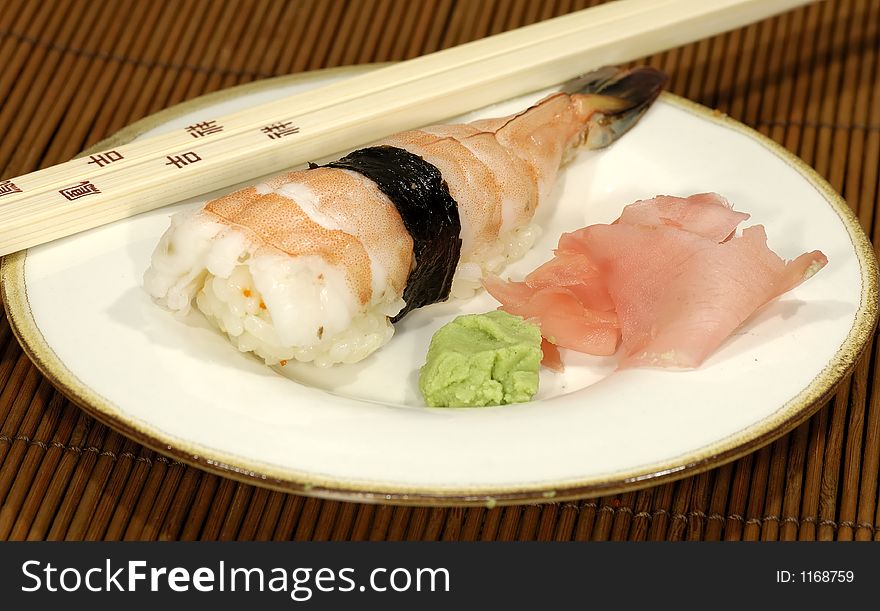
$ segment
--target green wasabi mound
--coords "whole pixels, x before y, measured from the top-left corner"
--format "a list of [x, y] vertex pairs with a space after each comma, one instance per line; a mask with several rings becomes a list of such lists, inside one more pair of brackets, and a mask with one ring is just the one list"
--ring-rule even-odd
[[498, 405], [529, 401], [538, 390], [539, 370], [542, 358], [540, 329], [536, 326], [526, 322], [522, 318], [499, 310], [483, 314], [460, 316], [438, 330], [432, 338], [424, 365], [420, 371], [419, 386], [427, 404], [432, 407], [464, 407]]

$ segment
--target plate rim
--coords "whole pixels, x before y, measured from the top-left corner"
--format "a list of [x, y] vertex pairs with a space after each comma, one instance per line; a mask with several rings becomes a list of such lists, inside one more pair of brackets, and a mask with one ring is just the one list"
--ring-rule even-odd
[[[861, 302], [850, 331], [838, 351], [810, 383], [769, 417], [711, 444], [658, 463], [642, 465], [631, 470], [587, 478], [496, 486], [423, 487], [329, 477], [261, 463], [214, 448], [203, 447], [157, 429], [127, 421], [119, 408], [76, 378], [45, 340], [30, 310], [24, 273], [27, 250], [8, 255], [0, 261], [0, 293], [12, 331], [35, 366], [68, 399], [103, 424], [157, 452], [206, 471], [247, 483], [285, 492], [342, 501], [423, 506], [487, 506], [566, 501], [636, 490], [702, 473], [746, 455], [774, 441], [806, 421], [836, 390], [839, 383], [854, 367], [867, 347], [878, 320], [878, 265], [874, 248], [849, 205], [816, 170], [775, 141], [721, 112], [665, 91], [660, 97], [673, 106], [747, 136], [787, 163], [814, 187], [838, 215], [851, 240], [858, 259], [862, 283]], [[334, 75], [357, 74], [384, 64], [363, 64], [281, 76], [240, 85], [193, 98], [140, 119], [80, 153], [79, 157], [126, 143], [148, 130], [204, 106], [283, 85], [289, 85]]]

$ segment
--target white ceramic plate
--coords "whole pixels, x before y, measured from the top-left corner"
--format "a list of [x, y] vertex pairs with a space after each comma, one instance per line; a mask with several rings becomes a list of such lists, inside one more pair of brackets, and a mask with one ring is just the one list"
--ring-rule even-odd
[[[718, 191], [767, 228], [771, 248], [787, 259], [816, 248], [825, 252], [831, 263], [814, 278], [758, 312], [697, 371], [640, 370], [613, 373], [613, 360], [565, 354], [566, 373], [542, 372], [540, 394], [531, 403], [482, 409], [425, 409], [417, 390], [417, 373], [432, 333], [457, 314], [492, 310], [498, 305], [485, 293], [469, 301], [433, 305], [408, 315], [388, 345], [361, 364], [322, 370], [298, 363], [277, 371], [238, 351], [196, 313], [181, 321], [152, 303], [141, 287], [141, 277], [170, 215], [207, 199], [185, 202], [8, 257], [2, 268], [5, 303], [18, 336], [37, 364], [60, 388], [99, 419], [155, 449], [222, 474], [273, 487], [326, 497], [422, 504], [511, 502], [568, 498], [629, 489], [704, 470], [756, 449], [806, 419], [855, 361], [869, 337], [876, 318], [876, 264], [871, 246], [844, 202], [808, 166], [748, 128], [680, 98], [664, 95], [628, 135], [601, 153], [584, 152], [564, 170], [552, 201], [537, 213], [545, 235], [524, 260], [508, 268], [506, 274], [518, 278], [547, 259], [561, 232], [616, 218], [625, 204], [654, 195]], [[153, 135], [340, 78], [353, 71], [329, 71], [300, 78], [288, 77], [207, 96], [138, 123], [97, 148], [125, 142], [146, 129]], [[515, 112], [538, 98], [539, 93], [474, 114], [488, 116]]]

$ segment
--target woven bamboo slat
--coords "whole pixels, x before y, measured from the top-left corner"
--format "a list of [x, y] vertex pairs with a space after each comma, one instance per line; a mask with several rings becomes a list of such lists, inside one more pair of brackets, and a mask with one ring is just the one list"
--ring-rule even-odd
[[[376, 506], [308, 498], [258, 488], [199, 471], [137, 445], [83, 414], [44, 380], [20, 349], [4, 316], [0, 318], [0, 539], [287, 540], [783, 540], [880, 539], [878, 475], [880, 468], [880, 346], [875, 338], [851, 375], [809, 421], [776, 442], [735, 462], [689, 478], [625, 494], [571, 502], [492, 508], [432, 508]], [[110, 12], [104, 3], [73, 1], [0, 0], [0, 179], [64, 161], [132, 121], [198, 95], [258, 79], [328, 67], [406, 59], [599, 3], [585, 0], [350, 0], [220, 0], [118, 0]], [[670, 90], [726, 113], [761, 131], [813, 165], [847, 200], [876, 245], [880, 239], [877, 211], [880, 197], [880, 4], [874, 0], [830, 0], [645, 59], [671, 75]]]

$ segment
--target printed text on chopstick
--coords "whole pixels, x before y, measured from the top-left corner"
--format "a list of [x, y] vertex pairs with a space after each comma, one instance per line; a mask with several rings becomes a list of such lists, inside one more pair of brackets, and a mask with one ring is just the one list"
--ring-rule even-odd
[[299, 127], [293, 125], [290, 121], [285, 122], [278, 122], [264, 127], [260, 130], [267, 135], [269, 139], [276, 139], [299, 132]]
[[76, 185], [59, 190], [59, 193], [64, 196], [67, 200], [72, 201], [88, 195], [100, 193], [100, 190], [93, 184], [90, 181], [86, 180]]
[[205, 121], [186, 127], [186, 130], [192, 137], [197, 138], [207, 136], [211, 134], [223, 131], [223, 126], [218, 124], [214, 119], [210, 121]]
[[92, 155], [91, 154], [89, 164], [95, 164], [99, 167], [124, 159], [124, 156], [116, 150], [106, 151], [108, 152]]
[[[92, 178], [84, 178], [78, 183], [56, 191], [68, 201], [73, 201], [89, 195], [102, 194], [102, 190], [92, 182]], [[275, 140], [294, 134], [300, 133], [300, 128], [289, 121], [283, 120], [259, 127], [258, 133], [271, 140]], [[126, 160], [126, 155], [115, 149], [89, 155], [83, 160], [86, 165], [102, 169], [117, 162]], [[201, 138], [224, 131], [224, 126], [215, 120], [207, 120], [197, 122], [184, 128], [185, 133], [195, 138]], [[167, 155], [163, 158], [165, 166], [172, 166], [177, 169], [183, 168], [199, 161], [203, 161], [203, 157], [197, 152], [191, 150], [179, 154]], [[26, 191], [10, 180], [0, 181], [0, 197], [22, 193]]]
[[21, 189], [15, 185], [12, 181], [8, 180], [0, 182], [0, 197], [10, 194], [17, 193], [21, 193]]
[[185, 166], [203, 160], [200, 156], [194, 152], [187, 152], [180, 155], [168, 156], [165, 158], [169, 161], [164, 165], [173, 165], [180, 169]]

